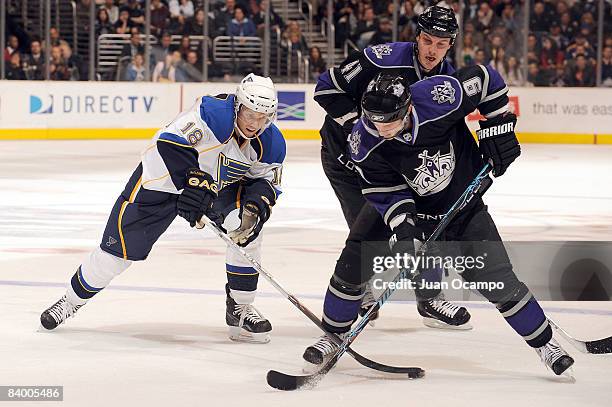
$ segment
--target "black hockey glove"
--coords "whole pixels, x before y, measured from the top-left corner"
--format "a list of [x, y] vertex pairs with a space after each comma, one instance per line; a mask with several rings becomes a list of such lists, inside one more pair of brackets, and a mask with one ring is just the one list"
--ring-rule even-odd
[[409, 215], [398, 215], [406, 217], [401, 222], [392, 228], [393, 234], [388, 242], [392, 253], [402, 255], [407, 254], [410, 256], [415, 256], [417, 252], [420, 248], [422, 243], [423, 233], [421, 229], [415, 225], [414, 219]]
[[479, 149], [485, 161], [491, 161], [493, 165], [493, 175], [496, 177], [503, 175], [510, 164], [520, 155], [521, 151], [519, 143], [514, 131], [517, 119], [515, 115], [511, 113], [507, 113], [485, 121], [480, 121], [480, 130], [476, 131], [479, 141]]
[[187, 171], [187, 177], [185, 186], [177, 201], [177, 211], [178, 215], [186, 219], [189, 223], [193, 228], [202, 215], [212, 215], [211, 207], [214, 200], [217, 196], [217, 187], [211, 175], [199, 169], [193, 168]]
[[272, 186], [267, 181], [260, 179], [251, 184], [246, 187], [246, 191], [242, 199], [244, 203], [240, 208], [239, 216], [241, 220], [241, 224], [238, 229], [229, 232], [228, 235], [237, 245], [244, 247], [257, 238], [262, 229], [264, 224], [269, 218], [271, 214], [271, 207], [275, 204], [276, 196]]

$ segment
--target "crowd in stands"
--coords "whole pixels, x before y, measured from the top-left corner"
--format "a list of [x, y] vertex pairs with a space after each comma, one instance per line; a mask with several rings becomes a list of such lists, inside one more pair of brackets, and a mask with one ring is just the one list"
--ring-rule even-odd
[[[597, 48], [597, 0], [532, 0], [525, 56], [524, 31], [524, 0], [474, 0], [452, 1], [399, 0], [397, 38], [401, 41], [415, 41], [417, 17], [426, 7], [434, 3], [454, 9], [462, 32], [449, 57], [457, 67], [479, 64], [490, 64], [502, 74], [509, 85], [536, 86], [594, 86], [596, 82], [596, 62], [599, 51], [602, 56], [602, 81], [604, 86], [612, 86], [612, 0], [605, 0], [604, 43], [601, 52]], [[314, 81], [327, 67], [320, 48], [309, 44], [300, 24], [294, 20], [284, 21], [266, 0], [211, 0], [211, 9], [207, 17], [201, 7], [201, 0], [151, 0], [151, 33], [159, 39], [152, 49], [150, 61], [145, 61], [143, 39], [145, 13], [143, 0], [95, 0], [97, 9], [95, 30], [96, 36], [107, 34], [127, 34], [131, 40], [122, 49], [121, 58], [125, 65], [120, 80], [141, 81], [145, 79], [145, 68], [148, 63], [154, 81], [202, 81], [202, 46], [190, 41], [190, 36], [202, 36], [204, 19], [208, 18], [209, 36], [264, 37], [266, 8], [270, 7], [270, 27], [281, 32], [280, 43], [287, 52], [299, 52], [309, 57], [310, 77]], [[348, 40], [349, 48], [361, 50], [368, 46], [392, 41], [394, 5], [393, 0], [334, 0], [333, 5], [333, 19], [336, 29], [335, 45], [341, 48]], [[45, 42], [37, 37], [13, 35], [9, 32], [4, 51], [6, 79], [40, 80], [45, 78]], [[49, 75], [52, 80], [88, 80], [88, 66], [62, 37], [56, 28], [52, 27], [50, 33], [50, 52]], [[327, 0], [309, 0], [314, 9], [315, 23], [322, 23], [327, 17]], [[210, 77], [227, 75], [227, 70], [212, 61], [212, 55], [208, 55]], [[80, 7], [87, 8], [91, 0], [78, 0]], [[181, 36], [180, 44], [172, 45], [172, 36]]]

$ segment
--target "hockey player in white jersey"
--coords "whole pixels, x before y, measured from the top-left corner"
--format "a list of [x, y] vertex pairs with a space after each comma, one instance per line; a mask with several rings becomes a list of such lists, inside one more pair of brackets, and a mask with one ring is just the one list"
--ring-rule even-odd
[[[278, 103], [275, 89], [271, 79], [250, 74], [242, 80], [234, 94], [201, 97], [191, 108], [181, 113], [167, 126], [157, 131], [150, 146], [143, 151], [141, 163], [136, 169], [112, 209], [100, 246], [93, 250], [73, 275], [64, 296], [41, 314], [41, 323], [45, 329], [52, 330], [61, 324], [135, 261], [145, 260], [154, 244], [178, 215], [186, 219], [193, 228], [202, 215], [206, 215], [228, 230], [228, 235], [259, 261], [262, 237], [260, 233], [280, 192], [281, 173], [286, 147], [282, 134], [274, 124]], [[229, 248], [226, 255], [226, 322], [230, 328], [230, 339], [268, 343], [271, 324], [253, 306], [259, 273]]]

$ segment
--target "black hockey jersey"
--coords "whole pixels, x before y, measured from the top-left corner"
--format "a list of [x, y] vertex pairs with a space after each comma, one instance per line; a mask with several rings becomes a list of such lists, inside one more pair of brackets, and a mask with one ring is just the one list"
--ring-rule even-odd
[[349, 137], [349, 151], [361, 176], [362, 194], [377, 210], [387, 224], [396, 216], [405, 213], [419, 213], [433, 215], [443, 214], [456, 201], [484, 164], [477, 145], [463, 118], [477, 108], [487, 119], [508, 112], [508, 89], [500, 75], [489, 66], [479, 65], [458, 70], [453, 76], [439, 75], [418, 82], [409, 87], [412, 95], [411, 128], [392, 139], [386, 140], [379, 135], [374, 125], [364, 117], [358, 121]]
[[[391, 70], [395, 73], [400, 74], [411, 84], [425, 78], [420, 69], [416, 53], [416, 44], [411, 42], [398, 42], [369, 46], [362, 52], [356, 52], [350, 55], [339, 67], [331, 68], [319, 76], [314, 95], [315, 101], [333, 118], [341, 125], [348, 119], [355, 119], [360, 111], [360, 104], [361, 98], [369, 83], [379, 72]], [[454, 68], [448, 62], [443, 60], [429, 75], [444, 74], [449, 75], [455, 72]]]

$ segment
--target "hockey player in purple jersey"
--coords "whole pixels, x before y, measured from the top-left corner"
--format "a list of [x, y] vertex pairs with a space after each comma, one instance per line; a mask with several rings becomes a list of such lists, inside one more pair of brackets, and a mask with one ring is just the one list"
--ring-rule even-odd
[[[429, 78], [412, 85], [401, 75], [381, 73], [369, 84], [362, 101], [362, 115], [349, 136], [349, 153], [359, 173], [362, 193], [394, 235], [391, 241], [393, 253], [414, 255], [420, 241], [431, 233], [438, 220], [459, 197], [487, 161], [493, 164], [493, 176], [500, 177], [520, 154], [520, 147], [514, 131], [517, 117], [508, 110], [508, 89], [500, 75], [489, 66], [479, 65], [458, 70], [453, 76], [441, 75]], [[481, 198], [471, 200], [444, 230], [443, 240], [456, 242], [463, 256], [481, 252], [485, 245], [487, 254], [485, 266], [468, 268], [461, 275], [465, 281], [477, 283], [502, 283], [501, 288], [494, 290], [479, 289], [480, 293], [494, 304], [507, 322], [540, 356], [545, 365], [560, 376], [575, 362], [556, 341], [547, 317], [529, 289], [515, 274], [494, 222]], [[333, 280], [325, 296], [324, 317], [329, 331], [340, 335], [349, 331], [358, 314], [360, 303], [358, 296], [364, 277], [359, 272]], [[324, 360], [338, 348], [324, 336], [316, 344], [306, 349], [305, 357]], [[463, 119], [477, 108], [487, 119], [480, 122], [477, 145]]]
[[[451, 75], [455, 70], [445, 59], [455, 40], [459, 28], [452, 10], [435, 5], [426, 9], [418, 18], [416, 43], [400, 42], [370, 46], [362, 52], [352, 54], [339, 67], [331, 68], [320, 76], [315, 91], [314, 98], [325, 110], [327, 114], [320, 132], [322, 140], [321, 159], [323, 168], [341, 205], [344, 216], [350, 230], [345, 246], [337, 262], [336, 270], [339, 279], [343, 273], [350, 273], [352, 269], [359, 269], [361, 262], [360, 247], [355, 243], [365, 238], [372, 240], [387, 240], [390, 235], [387, 228], [371, 205], [363, 198], [354, 164], [347, 154], [347, 138], [360, 113], [361, 98], [369, 82], [380, 72], [391, 72], [400, 74], [411, 84], [430, 76], [440, 74]], [[457, 306], [441, 298], [417, 301], [417, 309], [425, 324], [431, 327], [457, 329], [470, 329], [469, 321], [470, 315], [466, 308]], [[365, 313], [375, 300], [367, 283], [363, 290], [361, 314]]]

